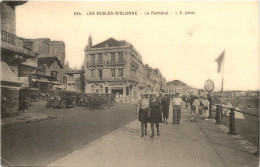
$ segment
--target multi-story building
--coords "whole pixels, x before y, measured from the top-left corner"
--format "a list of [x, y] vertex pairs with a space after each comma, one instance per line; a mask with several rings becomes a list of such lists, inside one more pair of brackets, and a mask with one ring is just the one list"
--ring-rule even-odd
[[162, 88], [165, 92], [166, 88], [166, 79], [165, 79], [157, 68], [153, 69], [146, 64], [145, 67], [145, 68], [147, 72], [147, 91], [145, 92], [150, 93], [152, 93], [158, 95], [160, 90], [162, 90]]
[[174, 80], [170, 82], [167, 82], [166, 87], [167, 85], [166, 92], [167, 94], [171, 94], [173, 95], [177, 93], [179, 93], [181, 95], [195, 95], [197, 96], [201, 94], [199, 90], [195, 88], [193, 88], [190, 86], [186, 84], [185, 83], [178, 80]]
[[[66, 84], [66, 75], [64, 75], [64, 70], [65, 50], [65, 46], [64, 42], [60, 41], [52, 41], [48, 38], [40, 38], [36, 39], [30, 39], [32, 40], [34, 45], [33, 49], [34, 51], [39, 53], [38, 58], [38, 65], [41, 70], [42, 74], [36, 73], [33, 74], [33, 78], [35, 82], [38, 82], [35, 84], [38, 84], [40, 88], [42, 87], [46, 88], [46, 84], [50, 88], [64, 89]], [[50, 82], [47, 84], [46, 80]]]
[[53, 57], [57, 57], [61, 63], [62, 65], [63, 66], [64, 66], [65, 60], [65, 43], [62, 41], [50, 41], [50, 56]]
[[27, 86], [28, 82], [26, 78], [28, 74], [36, 69], [37, 62], [36, 64], [37, 53], [33, 51], [33, 42], [30, 40], [16, 36], [16, 7], [23, 4], [28, 1], [4, 1], [0, 3], [1, 25], [1, 114], [3, 117], [17, 113], [19, 109], [19, 91], [22, 86]]
[[[138, 99], [142, 92], [146, 92], [153, 89], [156, 84], [148, 86], [150, 81], [149, 72], [151, 68], [143, 64], [141, 55], [135, 49], [132, 44], [123, 40], [119, 41], [112, 38], [98, 44], [92, 46], [92, 39], [90, 36], [88, 45], [85, 49], [85, 69], [86, 93], [110, 93], [115, 94], [117, 101], [132, 101]], [[160, 83], [160, 79], [157, 79], [157, 87], [153, 90], [157, 90], [159, 92]], [[161, 76], [160, 73], [156, 75]]]
[[66, 76], [66, 90], [79, 92], [80, 93], [85, 93], [85, 70], [83, 66], [82, 69], [82, 70], [73, 69], [69, 68], [68, 61], [64, 68], [64, 73]]

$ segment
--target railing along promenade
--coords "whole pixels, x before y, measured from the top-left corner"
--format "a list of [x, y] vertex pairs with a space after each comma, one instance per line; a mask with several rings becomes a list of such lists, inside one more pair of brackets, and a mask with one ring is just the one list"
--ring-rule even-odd
[[[223, 109], [227, 109], [230, 110], [229, 119], [229, 130], [228, 134], [231, 135], [237, 135], [236, 131], [235, 116], [235, 112], [238, 112], [243, 114], [252, 116], [258, 118], [259, 121], [259, 115], [257, 115], [241, 111], [241, 110], [236, 109], [233, 107], [227, 107], [223, 106], [220, 104], [213, 104], [213, 106], [216, 106], [216, 124], [221, 124], [221, 120], [222, 114]], [[254, 155], [259, 156], [259, 142], [257, 145], [257, 150], [254, 154]], [[258, 135], [258, 143], [259, 141], [259, 133]], [[213, 112], [211, 111], [210, 111], [211, 113]], [[212, 110], [212, 107], [211, 108]]]

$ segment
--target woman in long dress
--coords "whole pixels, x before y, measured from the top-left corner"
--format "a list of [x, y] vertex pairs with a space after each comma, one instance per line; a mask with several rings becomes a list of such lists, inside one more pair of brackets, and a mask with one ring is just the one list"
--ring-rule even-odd
[[142, 132], [141, 137], [143, 137], [145, 133], [146, 136], [147, 134], [147, 123], [148, 119], [149, 105], [149, 101], [145, 96], [143, 93], [141, 96], [141, 98], [138, 102], [138, 118], [141, 124], [141, 130]]
[[150, 117], [151, 127], [152, 135], [149, 137], [153, 138], [154, 136], [154, 124], [156, 125], [157, 131], [157, 136], [161, 135], [160, 134], [159, 129], [159, 123], [163, 122], [162, 121], [161, 106], [160, 100], [156, 99], [156, 95], [154, 93], [151, 97], [150, 106], [149, 104], [150, 110]]

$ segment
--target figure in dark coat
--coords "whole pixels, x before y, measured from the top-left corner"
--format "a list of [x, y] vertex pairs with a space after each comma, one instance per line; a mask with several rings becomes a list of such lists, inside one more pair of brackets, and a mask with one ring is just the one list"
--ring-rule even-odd
[[169, 99], [167, 94], [165, 94], [163, 99], [162, 100], [162, 105], [163, 119], [163, 123], [164, 121], [167, 125], [167, 120], [169, 115], [169, 111], [170, 99]]
[[154, 125], [155, 123], [157, 129], [157, 133], [158, 137], [160, 135], [159, 128], [159, 123], [163, 122], [162, 121], [161, 106], [160, 100], [156, 99], [156, 95], [153, 94], [151, 97], [150, 106], [149, 104], [150, 110], [150, 119], [151, 125], [152, 135], [150, 137], [152, 138], [154, 135]]

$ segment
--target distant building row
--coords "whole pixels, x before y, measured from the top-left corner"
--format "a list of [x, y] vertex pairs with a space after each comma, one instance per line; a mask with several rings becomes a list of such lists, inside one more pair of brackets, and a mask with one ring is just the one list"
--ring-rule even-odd
[[204, 96], [208, 93], [205, 90], [201, 89], [194, 88], [181, 81], [177, 80], [172, 80], [174, 81], [168, 82], [166, 84], [166, 93], [169, 94], [173, 95], [177, 93], [179, 93], [182, 97], [183, 95], [190, 96], [192, 95], [197, 96]]

